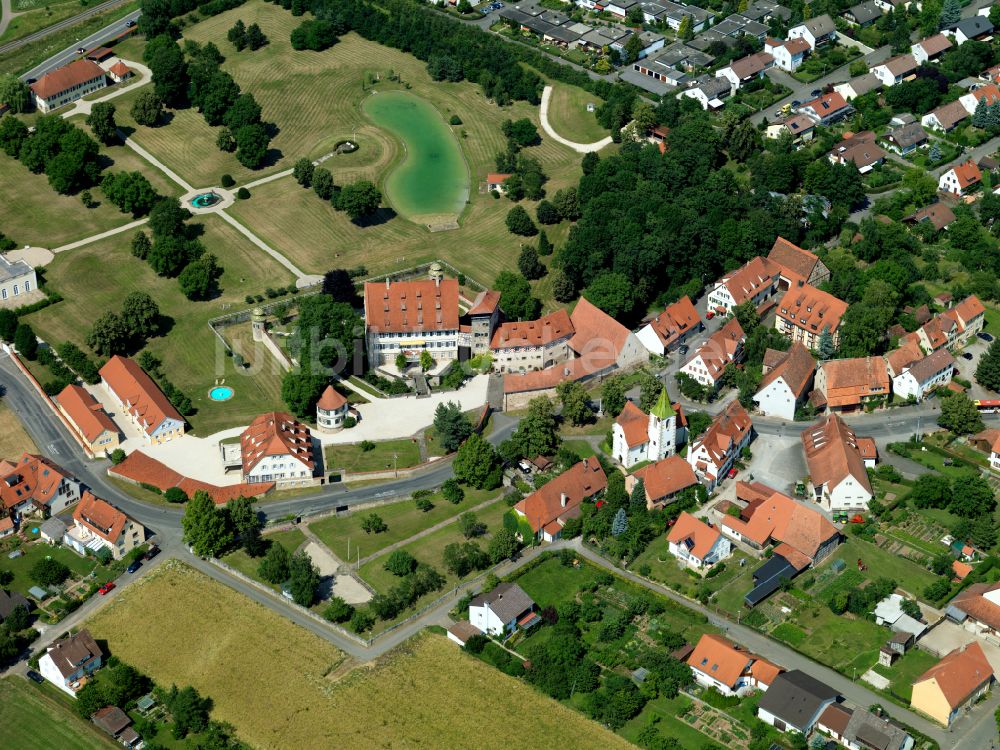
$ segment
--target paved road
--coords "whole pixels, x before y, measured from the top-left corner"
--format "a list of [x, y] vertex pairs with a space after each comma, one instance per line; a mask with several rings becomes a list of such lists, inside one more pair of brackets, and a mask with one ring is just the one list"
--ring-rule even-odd
[[[128, 21], [136, 21], [142, 13], [139, 9], [124, 16], [98, 31], [84, 38], [77, 41], [21, 75], [22, 80], [36, 79], [48, 72], [69, 63], [78, 56], [76, 50], [82, 47], [88, 49], [98, 46], [111, 37], [124, 29]], [[37, 33], [44, 35], [70, 26], [78, 20], [83, 20], [81, 16], [93, 15], [92, 11], [54, 26]], [[16, 45], [33, 39], [27, 37]]]
[[[77, 15], [59, 22], [19, 39], [0, 46], [0, 53], [9, 51], [46, 37], [56, 32], [79, 23], [95, 15], [128, 2], [128, 0], [108, 0]], [[10, 0], [2, 0], [2, 10], [3, 20], [0, 20], [0, 36], [5, 32], [10, 21], [16, 15], [12, 10]]]

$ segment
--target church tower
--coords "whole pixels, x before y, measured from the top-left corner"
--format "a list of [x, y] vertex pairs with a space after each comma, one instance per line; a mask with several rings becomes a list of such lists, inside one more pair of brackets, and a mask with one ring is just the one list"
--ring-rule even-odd
[[656, 403], [650, 411], [648, 425], [648, 433], [649, 441], [647, 449], [647, 459], [651, 461], [657, 461], [676, 453], [678, 448], [677, 429], [677, 414], [671, 403], [665, 387], [664, 386]]

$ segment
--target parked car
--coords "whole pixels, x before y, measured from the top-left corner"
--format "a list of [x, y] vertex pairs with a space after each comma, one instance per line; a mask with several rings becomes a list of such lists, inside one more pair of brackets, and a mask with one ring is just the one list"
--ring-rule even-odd
[[983, 332], [978, 332], [977, 337], [984, 341], [988, 342], [992, 342], [995, 338], [991, 334]]
[[822, 95], [822, 90], [820, 89], [815, 89], [811, 91], [811, 96], [814, 97], [818, 97]]
[[79, 48], [77, 48], [76, 53], [79, 54], [84, 54], [85, 50], [86, 52], [85, 48], [81, 47]]
[[44, 683], [44, 678], [37, 672], [33, 670], [27, 670], [26, 676], [33, 681], [40, 684]]
[[793, 100], [791, 103], [792, 108], [796, 108], [800, 106], [801, 102], [798, 100]]
[[143, 557], [143, 559], [147, 561], [153, 559], [160, 551], [159, 546], [155, 545], [151, 545]]
[[968, 360], [972, 360], [973, 359], [973, 355], [971, 353], [967, 352], [963, 352], [961, 355], [964, 359]]
[[711, 310], [710, 310], [706, 312], [706, 319], [711, 319], [715, 317], [715, 312]]
[[686, 355], [689, 351], [689, 344], [679, 344], [678, 351], [681, 356]]
[[98, 593], [103, 596], [107, 594], [117, 586], [112, 580], [100, 588], [98, 589]]
[[130, 564], [127, 568], [127, 573], [135, 573], [141, 566], [141, 562], [137, 559]]
[[131, 28], [135, 26], [136, 25], [136, 21], [134, 20], [130, 20], [125, 24], [126, 28]]
[[738, 469], [734, 468], [729, 469], [727, 476], [731, 479], [736, 477], [738, 473]]

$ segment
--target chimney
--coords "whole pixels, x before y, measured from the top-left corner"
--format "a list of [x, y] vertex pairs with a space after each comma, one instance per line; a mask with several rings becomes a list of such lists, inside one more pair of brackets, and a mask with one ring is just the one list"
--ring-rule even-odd
[[435, 276], [434, 280], [436, 288], [440, 288], [440, 276]]
[[387, 291], [390, 287], [390, 280], [388, 276], [387, 276], [385, 280], [385, 285]]
[[567, 494], [563, 492], [562, 494], [561, 492], [561, 507], [565, 508], [566, 507], [568, 503], [568, 499], [569, 499]]

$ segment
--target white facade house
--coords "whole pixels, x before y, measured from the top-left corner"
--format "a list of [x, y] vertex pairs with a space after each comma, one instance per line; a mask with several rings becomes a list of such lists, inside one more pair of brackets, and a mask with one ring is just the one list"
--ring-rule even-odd
[[905, 80], [914, 73], [917, 67], [917, 62], [912, 54], [904, 54], [888, 60], [871, 68], [871, 73], [876, 76], [884, 86], [890, 87]]
[[802, 38], [808, 42], [811, 49], [815, 50], [818, 46], [822, 46], [837, 39], [837, 34], [834, 22], [828, 14], [823, 14], [788, 29], [788, 39]]
[[706, 387], [715, 388], [722, 376], [728, 364], [741, 361], [743, 357], [743, 345], [745, 341], [745, 335], [738, 320], [734, 317], [701, 345], [687, 362], [680, 368], [680, 372], [692, 378]]
[[64, 66], [45, 74], [30, 86], [34, 102], [38, 110], [44, 114], [68, 104], [105, 87], [107, 83], [105, 71], [93, 61], [86, 59], [77, 59]]
[[428, 351], [437, 362], [459, 359], [459, 290], [457, 280], [440, 278], [438, 269], [431, 268], [435, 278], [424, 280], [392, 281], [387, 278], [384, 283], [366, 282], [364, 290], [364, 311], [368, 356], [373, 366], [391, 364], [402, 353], [410, 363], [418, 363], [421, 352]]
[[11, 260], [0, 254], [0, 301], [12, 301], [20, 297], [25, 296], [38, 288], [35, 269], [23, 260]]
[[39, 671], [43, 677], [65, 693], [75, 698], [77, 690], [82, 686], [82, 680], [98, 669], [102, 665], [103, 653], [87, 629], [84, 629], [75, 634], [54, 642], [39, 660]]
[[969, 160], [946, 171], [939, 177], [938, 190], [960, 196], [972, 191], [979, 187], [981, 183], [981, 173], [978, 167], [973, 161]]
[[632, 402], [628, 401], [612, 426], [612, 456], [628, 469], [642, 461], [654, 462], [676, 453], [686, 434], [683, 415], [679, 413], [679, 405], [672, 405], [664, 387], [658, 400], [648, 415], [643, 412]]
[[794, 420], [796, 410], [806, 397], [814, 381], [815, 363], [813, 357], [801, 342], [796, 341], [787, 352], [767, 351], [764, 358], [763, 375], [758, 392], [754, 396], [754, 401], [759, 411], [767, 416], [776, 416], [790, 421]]
[[706, 432], [689, 447], [687, 460], [696, 476], [709, 492], [713, 491], [726, 475], [743, 448], [747, 447], [753, 438], [752, 422], [749, 416], [738, 400], [733, 400], [723, 412], [716, 416]]
[[774, 64], [778, 68], [787, 72], [793, 72], [799, 68], [804, 61], [811, 48], [808, 41], [802, 38], [794, 38], [786, 41], [770, 40], [765, 41], [765, 50], [773, 56]]
[[83, 495], [73, 513], [74, 525], [68, 528], [63, 537], [62, 541], [81, 555], [85, 555], [89, 552], [97, 554], [101, 549], [109, 550], [114, 560], [121, 560], [133, 549], [145, 541], [145, 531], [143, 526], [107, 502], [86, 491]]
[[519, 627], [527, 628], [537, 623], [540, 618], [535, 613], [535, 603], [521, 587], [514, 583], [501, 583], [490, 592], [481, 594], [471, 600], [469, 607], [469, 622], [481, 632], [493, 636], [506, 637], [515, 632]]
[[249, 483], [274, 483], [281, 487], [294, 486], [305, 486], [317, 483], [320, 478], [315, 476], [316, 466], [312, 437], [308, 427], [285, 412], [269, 412], [254, 419], [240, 437], [243, 481]]
[[831, 414], [801, 433], [810, 485], [813, 491], [813, 499], [829, 512], [865, 512], [874, 495], [856, 435], [837, 414]]
[[951, 381], [954, 370], [955, 361], [951, 354], [946, 349], [942, 348], [906, 368], [899, 374], [893, 377], [893, 392], [901, 398], [913, 398], [917, 401], [921, 401], [927, 394], [938, 388], [946, 385]]
[[719, 528], [712, 527], [685, 511], [678, 516], [668, 535], [669, 552], [694, 571], [706, 569], [731, 556], [731, 541], [720, 533]]

